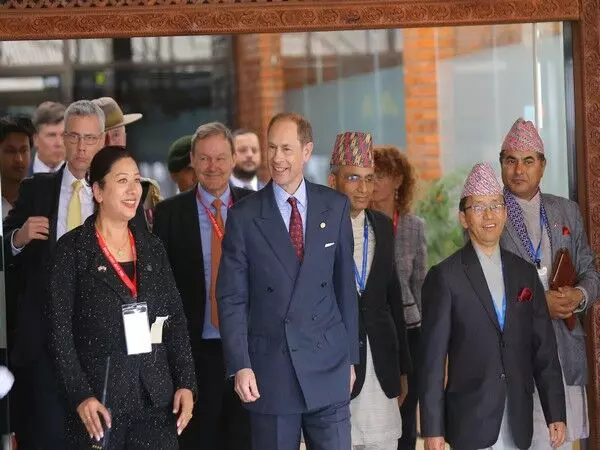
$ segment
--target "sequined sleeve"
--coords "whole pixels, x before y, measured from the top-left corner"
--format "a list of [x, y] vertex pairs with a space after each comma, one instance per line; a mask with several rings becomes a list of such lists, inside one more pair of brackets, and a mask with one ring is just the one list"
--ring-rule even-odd
[[76, 409], [78, 405], [86, 399], [95, 395], [81, 366], [74, 343], [72, 318], [77, 286], [77, 253], [73, 249], [74, 235], [70, 233], [58, 241], [54, 260], [51, 264], [50, 293], [50, 301], [48, 307], [50, 349], [57, 369], [57, 374], [66, 392], [68, 401], [72, 408]]

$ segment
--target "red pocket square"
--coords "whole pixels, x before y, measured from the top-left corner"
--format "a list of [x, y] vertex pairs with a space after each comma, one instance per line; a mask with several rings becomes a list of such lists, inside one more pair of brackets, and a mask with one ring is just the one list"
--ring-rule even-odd
[[569, 236], [571, 235], [571, 231], [570, 230], [567, 226], [563, 226], [562, 231], [563, 236]]
[[531, 301], [532, 297], [532, 292], [529, 288], [525, 287], [519, 292], [518, 299], [519, 302], [524, 302]]

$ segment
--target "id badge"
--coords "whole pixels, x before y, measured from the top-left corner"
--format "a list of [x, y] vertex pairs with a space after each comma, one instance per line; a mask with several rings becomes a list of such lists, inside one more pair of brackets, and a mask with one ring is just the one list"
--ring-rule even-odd
[[147, 353], [151, 352], [151, 338], [147, 307], [147, 305], [144, 301], [139, 303], [129, 304], [122, 306], [122, 312], [125, 335], [128, 355]]
[[538, 276], [544, 288], [544, 291], [548, 291], [549, 289], [548, 273], [547, 266], [546, 268], [545, 266], [538, 269], [537, 268]]

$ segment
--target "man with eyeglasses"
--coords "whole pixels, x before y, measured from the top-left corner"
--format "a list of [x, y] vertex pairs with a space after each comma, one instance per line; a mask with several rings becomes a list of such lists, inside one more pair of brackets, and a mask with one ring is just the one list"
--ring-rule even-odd
[[92, 191], [85, 178], [92, 159], [104, 142], [104, 115], [101, 109], [89, 101], [83, 100], [70, 104], [65, 113], [65, 127], [63, 138], [66, 151], [66, 164], [55, 173], [40, 173], [22, 182], [16, 204], [4, 221], [4, 251], [6, 265], [19, 267], [20, 286], [16, 330], [16, 340], [11, 357], [16, 380], [12, 405], [15, 409], [15, 427], [19, 448], [27, 450], [60, 450], [64, 448], [64, 412], [58, 383], [46, 347], [47, 339], [47, 326], [43, 310], [48, 294], [47, 290], [48, 276], [47, 266], [56, 242], [66, 232], [80, 225], [93, 211]]
[[[541, 193], [540, 184], [546, 165], [543, 142], [532, 122], [519, 118], [512, 126], [502, 145], [500, 159], [508, 217], [508, 222], [501, 240], [502, 247], [518, 255], [535, 265], [544, 288], [547, 303], [556, 336], [565, 387], [568, 426], [566, 447], [570, 448], [573, 441], [585, 439], [589, 436], [589, 425], [586, 392], [587, 368], [584, 331], [577, 314], [586, 311], [600, 295], [600, 276], [595, 268], [593, 252], [589, 245], [578, 205], [574, 202], [562, 197]], [[567, 249], [577, 272], [577, 286], [551, 289], [550, 283], [558, 249]], [[534, 437], [531, 449], [550, 449], [550, 443], [544, 429], [545, 421], [537, 392], [534, 396]]]
[[[424, 282], [422, 294], [423, 308], [421, 344], [421, 360], [418, 371], [421, 430], [426, 450], [443, 450], [446, 441], [455, 449], [527, 449], [530, 445], [533, 432], [533, 392], [535, 380], [547, 422], [546, 435], [554, 448], [564, 443], [566, 414], [564, 392], [554, 333], [545, 300], [543, 287], [534, 267], [521, 258], [501, 248], [499, 242], [507, 217], [502, 189], [490, 164], [475, 164], [465, 183], [459, 206], [460, 221], [470, 238], [463, 248], [430, 269]], [[447, 386], [444, 380], [447, 361]]]
[[400, 408], [408, 392], [407, 373], [412, 369], [405, 326], [401, 290], [395, 267], [393, 226], [391, 219], [378, 211], [368, 208], [373, 191], [375, 181], [372, 136], [361, 132], [346, 132], [336, 137], [330, 164], [329, 186], [349, 197], [354, 243], [355, 279], [359, 306], [359, 343], [360, 363], [355, 367], [356, 377], [351, 396], [352, 400], [350, 404], [352, 444], [353, 450], [396, 450], [402, 431]]

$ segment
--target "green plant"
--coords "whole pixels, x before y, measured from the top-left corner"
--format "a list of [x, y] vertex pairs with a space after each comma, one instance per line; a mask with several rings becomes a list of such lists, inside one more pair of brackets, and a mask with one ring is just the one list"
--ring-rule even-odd
[[463, 231], [458, 219], [458, 207], [460, 195], [467, 172], [463, 170], [457, 170], [431, 183], [424, 195], [417, 203], [414, 212], [418, 216], [424, 219], [426, 226], [426, 235], [428, 254], [428, 268], [440, 262], [462, 247], [464, 242]]

